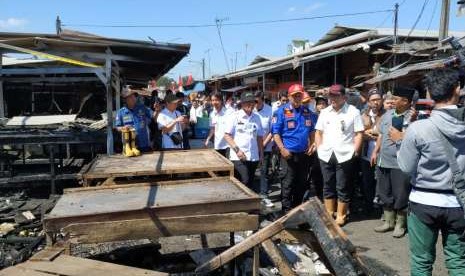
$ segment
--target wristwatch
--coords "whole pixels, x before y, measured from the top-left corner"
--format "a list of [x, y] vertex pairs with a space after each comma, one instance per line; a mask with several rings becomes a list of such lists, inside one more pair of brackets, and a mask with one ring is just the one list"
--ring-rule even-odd
[[238, 146], [234, 146], [236, 147], [233, 147], [234, 152], [237, 153], [241, 150], [240, 149]]

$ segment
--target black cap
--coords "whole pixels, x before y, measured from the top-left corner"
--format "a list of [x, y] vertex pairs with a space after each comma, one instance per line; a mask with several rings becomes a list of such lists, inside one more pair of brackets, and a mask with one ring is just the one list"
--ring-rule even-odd
[[415, 93], [415, 89], [407, 87], [397, 87], [393, 89], [395, 90], [394, 91], [393, 95], [396, 96], [406, 98], [410, 101], [412, 101], [413, 97]]
[[376, 95], [380, 95], [378, 96], [382, 97], [382, 92], [375, 87], [371, 88], [368, 92], [368, 98], [369, 100], [371, 96]]
[[177, 98], [184, 98], [185, 96], [186, 95], [182, 92], [177, 92], [176, 95]]
[[175, 96], [177, 95], [169, 94], [167, 95], [166, 95], [164, 99], [166, 103], [171, 103], [176, 102], [180, 101], [178, 100], [180, 99]]
[[255, 96], [253, 92], [243, 92], [241, 95], [240, 101], [241, 103], [248, 102], [255, 102]]

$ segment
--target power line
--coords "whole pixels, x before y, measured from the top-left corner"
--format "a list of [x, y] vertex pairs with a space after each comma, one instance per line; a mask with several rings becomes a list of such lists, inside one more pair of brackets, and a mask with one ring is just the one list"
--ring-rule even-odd
[[[391, 8], [386, 10], [378, 10], [362, 12], [352, 13], [337, 14], [327, 15], [308, 17], [304, 17], [285, 19], [270, 20], [256, 21], [251, 21], [231, 23], [225, 23], [221, 26], [238, 26], [259, 25], [264, 24], [279, 23], [299, 21], [320, 19], [353, 16], [372, 14], [390, 12], [394, 11]], [[200, 28], [217, 27], [217, 24], [198, 24], [176, 25], [135, 25], [117, 24], [113, 25], [101, 24], [75, 24], [72, 23], [68, 24], [62, 24], [62, 26], [73, 27], [85, 27], [108, 28]]]
[[219, 38], [222, 50], [224, 56], [225, 62], [228, 72], [230, 72], [230, 69], [228, 60], [227, 56], [223, 42], [221, 34], [221, 28], [224, 20], [227, 20], [227, 18], [221, 18], [223, 19], [216, 18], [215, 21], [215, 25], [216, 25]]

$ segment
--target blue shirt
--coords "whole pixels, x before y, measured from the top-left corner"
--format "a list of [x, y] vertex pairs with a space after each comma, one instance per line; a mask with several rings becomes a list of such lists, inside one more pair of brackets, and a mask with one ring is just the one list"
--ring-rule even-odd
[[149, 108], [139, 103], [132, 109], [125, 107], [121, 108], [118, 112], [116, 116], [116, 121], [115, 125], [118, 127], [127, 126], [127, 125], [135, 127], [136, 132], [136, 144], [138, 148], [142, 150], [146, 150], [150, 149], [149, 124], [152, 119], [153, 112]]
[[288, 103], [277, 110], [274, 114], [272, 120], [272, 135], [276, 134], [280, 135], [285, 148], [291, 152], [297, 153], [304, 152], [308, 149], [308, 139], [310, 134], [314, 131], [318, 116], [306, 107], [301, 106], [295, 110], [290, 103]]

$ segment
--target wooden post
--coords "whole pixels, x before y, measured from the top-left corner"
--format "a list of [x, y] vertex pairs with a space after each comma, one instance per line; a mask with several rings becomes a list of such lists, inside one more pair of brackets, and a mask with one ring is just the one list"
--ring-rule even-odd
[[258, 245], [254, 247], [253, 252], [253, 276], [259, 276], [259, 269], [260, 265], [259, 258], [259, 247]]
[[[1, 118], [6, 116], [5, 111], [4, 97], [3, 90], [3, 82], [0, 78], [0, 119]], [[2, 76], [2, 64], [3, 54], [4, 53], [0, 52], [0, 77]]]
[[284, 255], [280, 250], [273, 242], [272, 240], [268, 239], [261, 243], [264, 250], [271, 260], [274, 265], [278, 268], [280, 275], [287, 276], [293, 276], [297, 275], [292, 269], [291, 265], [289, 263]]
[[107, 155], [113, 155], [114, 151], [113, 144], [113, 102], [111, 82], [112, 71], [111, 70], [112, 65], [111, 64], [111, 59], [110, 57], [111, 51], [108, 49], [106, 50], [107, 55], [105, 65], [105, 70], [106, 80], [105, 84], [106, 90], [107, 112]]
[[55, 177], [56, 179], [55, 164], [54, 150], [54, 146], [53, 144], [49, 146], [49, 150], [50, 170], [51, 188], [51, 194], [56, 194], [56, 182]]

